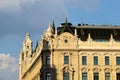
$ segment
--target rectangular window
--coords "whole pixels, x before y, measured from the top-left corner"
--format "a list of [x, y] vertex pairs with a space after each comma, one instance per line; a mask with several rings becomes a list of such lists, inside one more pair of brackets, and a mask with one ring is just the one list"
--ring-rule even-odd
[[98, 65], [98, 56], [94, 56], [94, 65]]
[[109, 56], [105, 56], [105, 65], [109, 65]]
[[99, 80], [99, 73], [94, 73], [94, 80]]
[[46, 72], [46, 80], [51, 80], [51, 75], [49, 71], [47, 74]]
[[82, 65], [86, 65], [87, 64], [86, 60], [87, 62], [86, 57], [87, 56], [82, 56]]
[[70, 80], [69, 77], [69, 73], [65, 73], [67, 72], [63, 73], [63, 80]]
[[110, 80], [110, 73], [105, 73], [105, 80]]
[[64, 64], [69, 64], [69, 56], [64, 56]]
[[87, 73], [82, 73], [82, 80], [87, 80]]
[[120, 80], [120, 73], [116, 73], [116, 80]]
[[46, 65], [50, 65], [50, 56], [46, 56]]
[[120, 65], [120, 57], [116, 57], [116, 65]]

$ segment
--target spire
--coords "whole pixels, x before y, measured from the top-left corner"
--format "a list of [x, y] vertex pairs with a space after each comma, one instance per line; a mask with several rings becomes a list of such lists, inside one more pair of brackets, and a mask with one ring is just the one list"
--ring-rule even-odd
[[111, 33], [110, 40], [110, 45], [112, 46], [114, 42], [114, 39], [112, 34]]
[[49, 37], [53, 37], [55, 33], [55, 26], [54, 21], [51, 23], [49, 23], [48, 28], [44, 34], [44, 36]]
[[63, 26], [63, 27], [60, 33], [67, 32], [72, 33], [70, 34], [74, 34], [71, 29], [72, 28], [70, 28], [72, 24], [70, 23], [68, 23], [67, 17], [65, 20], [65, 24], [64, 22], [62, 26]]
[[110, 40], [113, 40], [113, 35], [111, 33]]
[[31, 34], [27, 33], [25, 39], [26, 44], [27, 42], [32, 43], [31, 38], [30, 40], [30, 35]]
[[68, 24], [68, 20], [66, 16], [65, 23]]
[[77, 36], [77, 29], [75, 27], [75, 36]]
[[36, 49], [38, 46], [38, 40], [36, 43]]
[[87, 40], [89, 45], [93, 44], [92, 43], [92, 39], [90, 33], [88, 35], [88, 39]]
[[91, 36], [89, 32], [88, 37], [88, 39], [91, 39]]
[[32, 49], [32, 40], [30, 39], [30, 35], [31, 34], [27, 33], [25, 39], [23, 43], [23, 50], [30, 49]]

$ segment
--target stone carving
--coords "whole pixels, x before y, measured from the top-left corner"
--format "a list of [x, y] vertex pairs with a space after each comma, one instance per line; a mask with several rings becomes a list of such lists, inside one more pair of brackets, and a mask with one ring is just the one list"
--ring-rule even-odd
[[84, 67], [80, 70], [83, 72], [87, 72], [91, 69], [89, 69], [85, 67]]
[[115, 53], [115, 56], [120, 56], [120, 53]]
[[117, 68], [116, 71], [118, 73], [120, 73], [120, 68]]
[[105, 68], [104, 71], [107, 72], [111, 72], [113, 70], [109, 68]]
[[62, 70], [64, 72], [69, 72], [70, 71], [69, 66], [65, 66]]
[[95, 67], [94, 69], [93, 67], [93, 72], [100, 72], [102, 70], [97, 67]]

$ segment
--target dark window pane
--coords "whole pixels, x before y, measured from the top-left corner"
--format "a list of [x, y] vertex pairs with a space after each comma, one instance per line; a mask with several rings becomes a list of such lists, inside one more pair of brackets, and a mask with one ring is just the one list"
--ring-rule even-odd
[[63, 80], [70, 80], [69, 77], [69, 73], [63, 73]]
[[49, 71], [47, 74], [46, 72], [46, 80], [51, 80], [51, 75]]
[[86, 65], [87, 61], [86, 63], [87, 59], [86, 61], [86, 56], [82, 56], [82, 65]]
[[50, 56], [46, 56], [46, 65], [50, 65]]
[[94, 56], [94, 65], [98, 65], [98, 56]]
[[87, 73], [82, 73], [82, 80], [87, 80]]
[[69, 56], [64, 56], [64, 64], [69, 64]]
[[120, 65], [120, 57], [116, 57], [116, 65]]
[[116, 73], [116, 80], [120, 80], [120, 73]]
[[105, 65], [109, 65], [109, 56], [105, 56]]
[[105, 73], [105, 80], [110, 80], [110, 73]]
[[94, 80], [99, 80], [99, 73], [94, 73]]

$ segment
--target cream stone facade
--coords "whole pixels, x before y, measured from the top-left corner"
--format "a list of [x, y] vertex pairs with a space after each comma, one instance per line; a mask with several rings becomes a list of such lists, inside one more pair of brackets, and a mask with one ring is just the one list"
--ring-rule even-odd
[[33, 43], [30, 38], [30, 34], [26, 34], [26, 37], [24, 42], [23, 43], [23, 48], [20, 53], [19, 64], [20, 68], [19, 75], [19, 80], [120, 80], [120, 27], [114, 26], [96, 25], [98, 26], [93, 25], [83, 24], [79, 24], [78, 26], [74, 26], [66, 21], [66, 22], [61, 24], [61, 25], [57, 28], [56, 29], [54, 23], [50, 24], [48, 28], [41, 37], [41, 38], [40, 42], [37, 42], [36, 45], [35, 49], [33, 49]]

